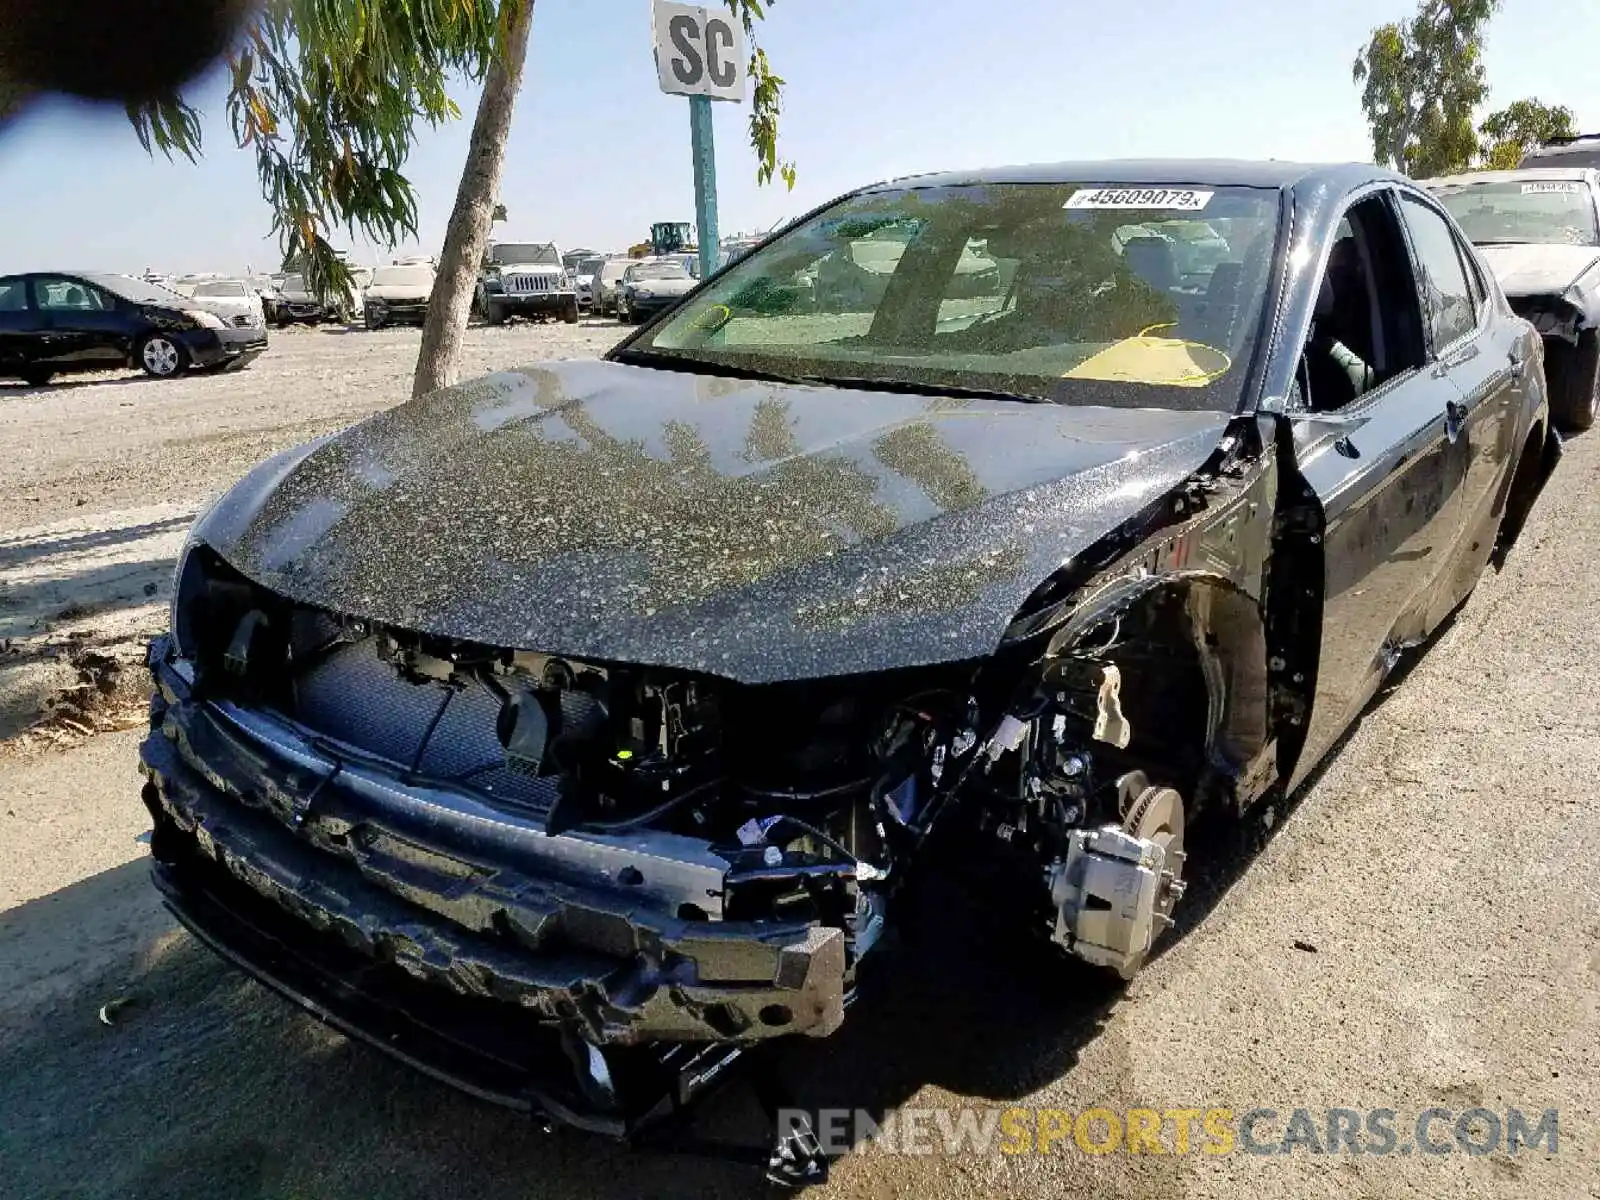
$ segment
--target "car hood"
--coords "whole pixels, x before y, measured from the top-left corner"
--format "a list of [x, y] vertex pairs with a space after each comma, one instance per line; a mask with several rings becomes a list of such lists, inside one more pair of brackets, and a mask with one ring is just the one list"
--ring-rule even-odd
[[1600, 261], [1600, 248], [1559, 244], [1505, 244], [1481, 246], [1480, 251], [1508, 296], [1560, 295]]
[[978, 658], [992, 651], [1029, 593], [1064, 563], [1170, 490], [1209, 458], [1231, 420], [1226, 414], [982, 401], [770, 384], [578, 360], [507, 372], [427, 395], [260, 465], [203, 517], [194, 535], [254, 581], [300, 602], [409, 629], [492, 645], [709, 672], [752, 683]]
[[367, 300], [428, 300], [433, 290], [431, 286], [410, 285], [372, 285], [365, 290], [364, 295]]
[[194, 297], [190, 307], [211, 312], [217, 315], [229, 317], [240, 315], [252, 315], [260, 311], [260, 301], [254, 298], [238, 297]]
[[517, 274], [533, 274], [560, 275], [563, 269], [559, 266], [546, 263], [530, 263], [526, 264], [496, 264], [494, 271], [500, 275]]
[[686, 279], [642, 279], [627, 285], [635, 290], [644, 290], [660, 296], [682, 295], [693, 289], [699, 282], [691, 277]]

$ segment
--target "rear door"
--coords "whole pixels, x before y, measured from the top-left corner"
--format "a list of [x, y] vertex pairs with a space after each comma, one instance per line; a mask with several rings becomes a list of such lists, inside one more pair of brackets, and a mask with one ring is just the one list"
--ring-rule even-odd
[[1362, 710], [1405, 645], [1418, 641], [1428, 626], [1447, 556], [1458, 536], [1466, 460], [1448, 434], [1451, 407], [1461, 396], [1449, 380], [1430, 370], [1421, 307], [1393, 192], [1383, 187], [1350, 206], [1324, 267], [1317, 310], [1302, 360], [1303, 410], [1293, 418], [1299, 471], [1323, 507], [1324, 590], [1315, 697], [1292, 783], [1298, 783]]
[[1447, 437], [1462, 457], [1465, 474], [1458, 530], [1446, 579], [1438, 597], [1433, 622], [1441, 619], [1469, 592], [1487, 562], [1494, 538], [1496, 498], [1516, 448], [1508, 444], [1516, 436], [1524, 352], [1518, 332], [1493, 309], [1475, 257], [1438, 205], [1412, 192], [1402, 192], [1400, 204], [1429, 333], [1431, 375], [1448, 381], [1459, 395], [1449, 406]]

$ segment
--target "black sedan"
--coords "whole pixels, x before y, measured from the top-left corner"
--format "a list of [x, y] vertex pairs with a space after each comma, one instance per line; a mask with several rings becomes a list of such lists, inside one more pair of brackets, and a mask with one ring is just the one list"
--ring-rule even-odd
[[[182, 922], [231, 960], [350, 1032], [482, 1095], [621, 1135], [691, 1095], [755, 1042], [834, 1032], [887, 922], [937, 910], [899, 902], [934, 871], [965, 876], [1039, 946], [1130, 976], [1174, 919], [1197, 824], [1258, 821], [1325, 756], [1395, 665], [1463, 600], [1534, 496], [1551, 443], [1540, 339], [1515, 315], [1436, 199], [1376, 167], [1121, 161], [1022, 168], [877, 184], [818, 210], [691, 293], [599, 362], [550, 362], [425, 396], [259, 466], [196, 525], [180, 569], [171, 631], [151, 647], [158, 693], [142, 754], [157, 880]], [[841, 251], [885, 265], [882, 289], [830, 292], [815, 265]], [[1178, 271], [1173, 250], [1202, 222], [1218, 250], [1202, 274]], [[987, 292], [957, 270], [981, 255]]]
[[153, 377], [173, 377], [188, 368], [243, 367], [267, 348], [267, 335], [261, 327], [240, 328], [205, 308], [201, 302], [145, 281], [118, 274], [43, 272], [0, 277], [0, 377], [17, 377], [40, 387], [56, 375], [137, 366]]

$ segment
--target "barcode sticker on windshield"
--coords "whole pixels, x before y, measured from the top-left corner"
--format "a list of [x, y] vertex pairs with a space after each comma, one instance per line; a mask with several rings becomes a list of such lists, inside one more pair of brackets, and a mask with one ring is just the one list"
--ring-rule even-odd
[[1522, 194], [1581, 194], [1584, 186], [1578, 181], [1541, 181], [1524, 183], [1521, 189]]
[[1203, 211], [1215, 193], [1209, 190], [1158, 188], [1102, 188], [1079, 189], [1062, 205], [1066, 209], [1139, 209], [1193, 212]]

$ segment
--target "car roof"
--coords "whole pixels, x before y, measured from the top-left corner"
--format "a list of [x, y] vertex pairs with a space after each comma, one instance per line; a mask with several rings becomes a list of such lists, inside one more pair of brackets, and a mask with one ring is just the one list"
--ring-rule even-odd
[[1372, 164], [1311, 164], [1274, 160], [1178, 159], [1089, 160], [990, 168], [906, 176], [863, 189], [870, 192], [879, 189], [1017, 183], [1064, 183], [1092, 181], [1134, 185], [1197, 184], [1285, 189], [1307, 184], [1327, 184], [1344, 191], [1375, 180], [1403, 181], [1404, 177]]
[[1476, 172], [1431, 178], [1417, 181], [1426, 188], [1477, 184], [1549, 180], [1555, 181], [1592, 180], [1596, 174], [1595, 169], [1580, 166], [1561, 167], [1520, 168], [1511, 170]]

